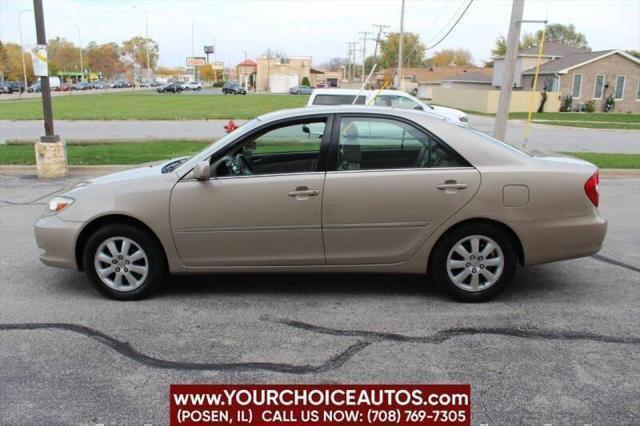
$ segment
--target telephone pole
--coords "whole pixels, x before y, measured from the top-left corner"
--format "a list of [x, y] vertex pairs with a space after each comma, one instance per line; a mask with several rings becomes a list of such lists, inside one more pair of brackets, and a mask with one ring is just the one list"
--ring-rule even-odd
[[496, 138], [504, 141], [506, 137], [506, 132], [511, 95], [514, 83], [514, 79], [520, 35], [524, 6], [524, 0], [513, 0], [512, 10], [507, 41], [507, 48], [505, 56], [505, 64], [496, 117], [494, 135]]
[[389, 28], [389, 26], [387, 25], [375, 24], [371, 25], [378, 28], [377, 36], [375, 40], [376, 42], [374, 52], [374, 57], [377, 63], [377, 57], [378, 47], [380, 42], [381, 36], [384, 32], [384, 28]]
[[[61, 141], [59, 136], [54, 134], [54, 127], [49, 78], [47, 71], [46, 75], [40, 75], [41, 87], [41, 94], [43, 109], [45, 136], [41, 137], [39, 142], [36, 142], [35, 149], [37, 173], [39, 178], [54, 178], [68, 175], [66, 148], [65, 143]], [[42, 0], [33, 0], [36, 32], [38, 46], [46, 46], [46, 38]]]
[[405, 0], [402, 0], [401, 7], [400, 30], [399, 37], [399, 41], [398, 62], [396, 72], [399, 83], [395, 86], [401, 90], [403, 90], [404, 85], [402, 75], [403, 57], [404, 21], [405, 4]]
[[362, 51], [362, 67], [361, 78], [361, 82], [364, 83], [365, 79], [365, 72], [366, 50], [366, 46], [367, 36], [372, 33], [365, 31], [357, 33], [362, 35], [361, 39], [363, 44]]
[[357, 42], [348, 42], [347, 45], [348, 45], [349, 65], [350, 69], [349, 70], [349, 74], [348, 78], [351, 82], [355, 80], [356, 73], [355, 58], [356, 48], [359, 43]]

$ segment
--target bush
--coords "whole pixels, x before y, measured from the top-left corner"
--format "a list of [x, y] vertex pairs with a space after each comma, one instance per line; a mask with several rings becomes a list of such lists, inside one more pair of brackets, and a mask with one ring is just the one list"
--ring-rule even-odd
[[596, 109], [595, 104], [595, 100], [591, 100], [585, 103], [585, 110], [587, 113], [591, 113], [595, 112]]
[[223, 81], [215, 81], [212, 86], [212, 87], [217, 88], [219, 88], [223, 86], [225, 82]]
[[311, 86], [311, 84], [309, 78], [305, 76], [302, 80], [302, 81], [301, 85], [306, 86]]
[[567, 97], [563, 98], [562, 103], [560, 108], [560, 112], [570, 112], [572, 109], [572, 103], [573, 101], [571, 96], [565, 96]]

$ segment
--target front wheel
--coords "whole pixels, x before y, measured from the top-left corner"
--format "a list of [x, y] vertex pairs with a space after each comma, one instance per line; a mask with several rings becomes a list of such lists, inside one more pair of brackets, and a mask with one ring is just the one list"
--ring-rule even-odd
[[130, 225], [122, 224], [113, 224], [101, 228], [90, 237], [85, 247], [83, 258], [83, 266], [95, 288], [105, 295], [118, 300], [136, 300], [144, 298], [157, 289], [166, 273], [166, 267], [162, 250], [158, 243], [144, 231]]
[[511, 280], [515, 272], [517, 261], [517, 253], [511, 237], [499, 227], [483, 223], [471, 223], [462, 226], [448, 233], [436, 246], [432, 260], [433, 276], [448, 294], [458, 300], [466, 302], [480, 302], [488, 300], [500, 292]]

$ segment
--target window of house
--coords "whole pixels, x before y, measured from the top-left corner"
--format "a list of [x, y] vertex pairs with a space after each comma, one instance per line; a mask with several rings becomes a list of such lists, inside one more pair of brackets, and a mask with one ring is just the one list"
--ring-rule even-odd
[[622, 100], [624, 95], [624, 90], [625, 86], [626, 78], [624, 75], [623, 75], [616, 76], [615, 96], [614, 96], [616, 100]]
[[594, 93], [593, 98], [596, 99], [602, 99], [603, 95], [604, 87], [605, 76], [601, 74], [597, 75], [596, 76], [594, 86]]
[[363, 170], [417, 168], [468, 167], [466, 162], [435, 139], [427, 134], [403, 122], [390, 119], [378, 118], [362, 118], [347, 117], [341, 118], [337, 170]]
[[571, 94], [572, 98], [579, 99], [581, 94], [582, 75], [580, 74], [575, 74], [573, 77], [573, 83], [572, 90]]

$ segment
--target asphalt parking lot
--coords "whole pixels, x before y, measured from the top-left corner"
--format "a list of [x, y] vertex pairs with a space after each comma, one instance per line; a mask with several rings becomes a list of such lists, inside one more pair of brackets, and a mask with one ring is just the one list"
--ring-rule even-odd
[[31, 225], [44, 212], [46, 199], [81, 178], [44, 182], [29, 176], [0, 176], [0, 416], [5, 424], [112, 423], [166, 423], [168, 418], [168, 385], [174, 383], [471, 383], [473, 423], [508, 424], [638, 424], [640, 416], [640, 179], [604, 179], [601, 184], [601, 212], [609, 221], [609, 230], [603, 251], [597, 256], [518, 270], [513, 285], [491, 303], [472, 305], [454, 304], [420, 277], [355, 275], [217, 275], [173, 278], [156, 297], [145, 301], [124, 303], [105, 299], [88, 286], [83, 273], [50, 268], [40, 264]]

